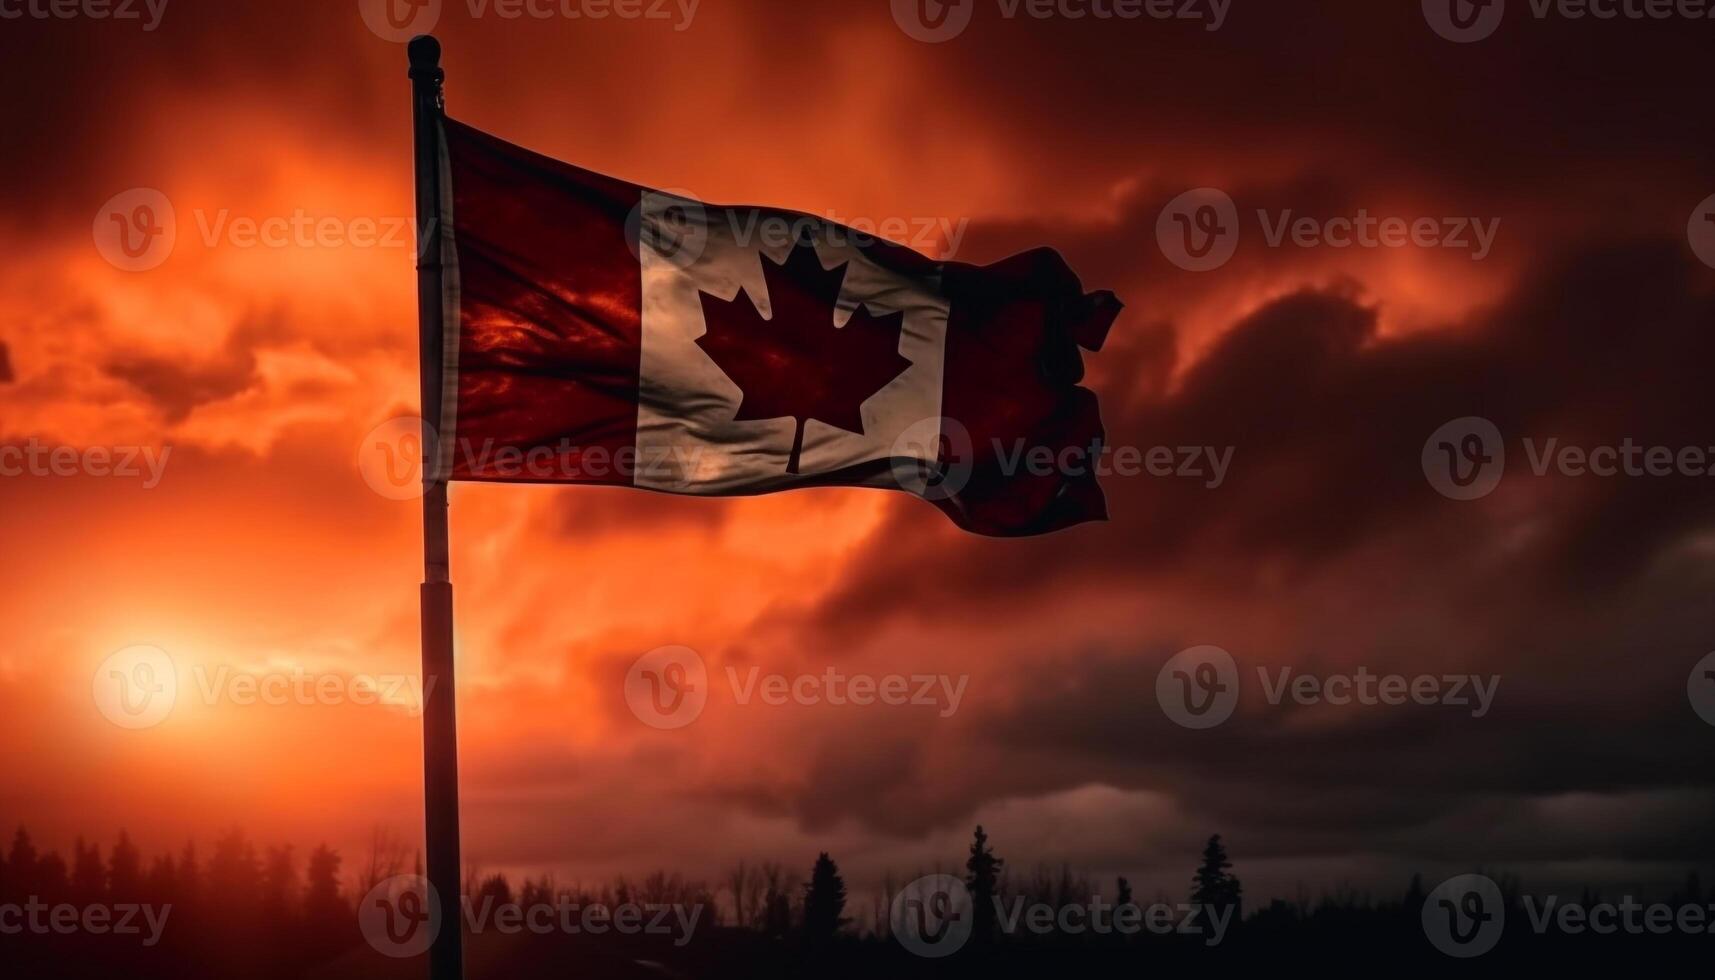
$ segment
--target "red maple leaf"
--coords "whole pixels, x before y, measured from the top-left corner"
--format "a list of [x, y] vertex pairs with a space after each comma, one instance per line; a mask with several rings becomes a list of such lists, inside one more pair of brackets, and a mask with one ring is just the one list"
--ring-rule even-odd
[[806, 423], [812, 418], [852, 433], [864, 433], [860, 405], [912, 364], [898, 352], [904, 316], [900, 311], [876, 318], [860, 305], [842, 328], [834, 326], [834, 314], [849, 263], [824, 270], [813, 244], [801, 240], [779, 264], [763, 256], [762, 265], [772, 315], [764, 318], [743, 288], [731, 301], [700, 292], [707, 332], [695, 341], [743, 392], [734, 422], [792, 417], [797, 425], [786, 472], [798, 473]]

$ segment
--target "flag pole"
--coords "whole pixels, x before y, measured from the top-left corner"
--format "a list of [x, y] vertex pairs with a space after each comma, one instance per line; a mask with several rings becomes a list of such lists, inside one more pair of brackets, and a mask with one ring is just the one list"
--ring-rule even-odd
[[444, 317], [441, 140], [444, 71], [440, 67], [441, 45], [430, 35], [414, 37], [408, 46], [413, 99], [421, 402], [423, 421], [423, 475], [425, 487], [423, 519], [425, 572], [420, 594], [424, 722], [425, 839], [429, 893], [439, 902], [440, 922], [429, 951], [430, 980], [463, 980], [456, 702], [454, 679], [453, 611], [448, 538], [448, 488], [440, 451]]

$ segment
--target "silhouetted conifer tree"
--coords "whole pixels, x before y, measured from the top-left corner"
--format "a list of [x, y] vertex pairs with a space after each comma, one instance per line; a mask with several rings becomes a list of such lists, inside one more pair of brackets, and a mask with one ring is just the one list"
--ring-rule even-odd
[[109, 895], [116, 901], [136, 901], [142, 889], [142, 859], [139, 851], [129, 838], [127, 832], [121, 831], [109, 857], [107, 875]]
[[97, 844], [86, 844], [80, 836], [74, 843], [74, 860], [71, 882], [76, 901], [86, 903], [97, 902], [103, 897], [106, 889], [106, 872]]
[[8, 894], [15, 899], [27, 899], [39, 885], [38, 854], [27, 831], [21, 826], [16, 833], [6, 862], [7, 872], [6, 877]]
[[39, 859], [35, 865], [35, 874], [30, 894], [38, 896], [48, 901], [62, 901], [70, 894], [70, 887], [67, 864], [57, 853], [50, 852]]
[[997, 924], [994, 899], [998, 893], [1000, 873], [1005, 861], [995, 856], [983, 827], [977, 825], [966, 865], [967, 874], [965, 883], [972, 902], [973, 931], [972, 938], [978, 942], [990, 942], [994, 937]]
[[202, 873], [195, 841], [187, 841], [174, 871], [176, 893], [174, 899], [177, 904], [185, 906], [193, 906], [199, 903], [202, 896]]
[[1194, 878], [1194, 889], [1191, 897], [1192, 903], [1206, 908], [1203, 918], [1209, 929], [1213, 926], [1208, 917], [1208, 911], [1231, 909], [1234, 922], [1242, 915], [1242, 886], [1239, 879], [1229, 873], [1231, 865], [1220, 835], [1216, 834], [1209, 839], [1203, 852], [1202, 862]]
[[784, 870], [777, 864], [768, 863], [763, 866], [762, 873], [765, 883], [762, 908], [763, 916], [762, 928], [765, 934], [778, 937], [791, 932], [791, 902], [789, 894], [789, 885], [785, 880]]
[[340, 855], [323, 844], [311, 850], [306, 863], [302, 904], [302, 921], [308, 944], [306, 951], [314, 958], [328, 957], [359, 941], [356, 916], [343, 898], [339, 881], [341, 862]]
[[815, 863], [810, 880], [805, 890], [804, 911], [804, 933], [812, 943], [825, 942], [833, 937], [847, 921], [843, 915], [846, 903], [846, 888], [837, 866], [827, 852], [822, 852]]
[[1412, 877], [1403, 900], [1403, 913], [1414, 921], [1421, 912], [1421, 908], [1427, 897], [1423, 884], [1422, 875], [1416, 872]]
[[341, 859], [337, 852], [331, 850], [325, 845], [319, 845], [309, 855], [305, 877], [304, 910], [306, 918], [315, 921], [329, 922], [346, 918], [349, 912], [340, 891], [339, 878]]
[[272, 921], [279, 921], [291, 915], [295, 908], [298, 890], [298, 879], [294, 856], [294, 848], [290, 845], [268, 848], [261, 881], [260, 901], [262, 914]]
[[180, 892], [176, 869], [171, 855], [159, 855], [152, 862], [143, 887], [148, 901], [153, 903], [179, 905]]

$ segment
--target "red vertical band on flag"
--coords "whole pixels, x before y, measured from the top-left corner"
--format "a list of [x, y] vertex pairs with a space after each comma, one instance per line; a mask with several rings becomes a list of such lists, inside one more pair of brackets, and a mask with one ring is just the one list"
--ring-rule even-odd
[[[965, 427], [972, 455], [969, 479], [956, 496], [934, 502], [964, 529], [985, 535], [1016, 536], [1042, 534], [1108, 516], [1092, 453], [1105, 437], [1095, 394], [1080, 385], [1084, 374], [1082, 350], [1098, 351], [1122, 305], [1112, 292], [1085, 293], [1077, 277], [1057, 252], [1043, 247], [987, 266], [948, 263], [942, 283], [950, 304], [943, 387], [943, 416]], [[1022, 462], [1046, 450], [1051, 459], [1076, 461], [1070, 466], [1026, 467]]]
[[629, 484], [633, 482], [641, 338], [642, 289], [637, 258], [627, 245], [626, 222], [642, 200], [642, 188], [552, 160], [448, 119], [444, 127], [453, 180], [453, 222], [458, 261], [460, 308], [453, 418], [451, 478], [471, 481]]

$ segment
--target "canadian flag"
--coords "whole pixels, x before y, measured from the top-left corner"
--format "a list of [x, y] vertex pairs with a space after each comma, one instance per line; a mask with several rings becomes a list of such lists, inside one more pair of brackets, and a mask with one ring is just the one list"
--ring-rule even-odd
[[984, 267], [941, 261], [814, 216], [770, 208], [717, 206], [605, 177], [525, 150], [448, 119], [442, 141], [445, 311], [439, 466], [453, 480], [624, 485], [679, 494], [739, 495], [827, 485], [902, 489], [932, 501], [967, 531], [1006, 536], [1042, 533], [1107, 516], [1093, 467], [1041, 465], [1046, 460], [1094, 459], [1104, 435], [1095, 396], [1082, 386], [1082, 349], [1097, 351], [1121, 306], [1110, 292], [1087, 294], [1058, 254], [1042, 248]]

